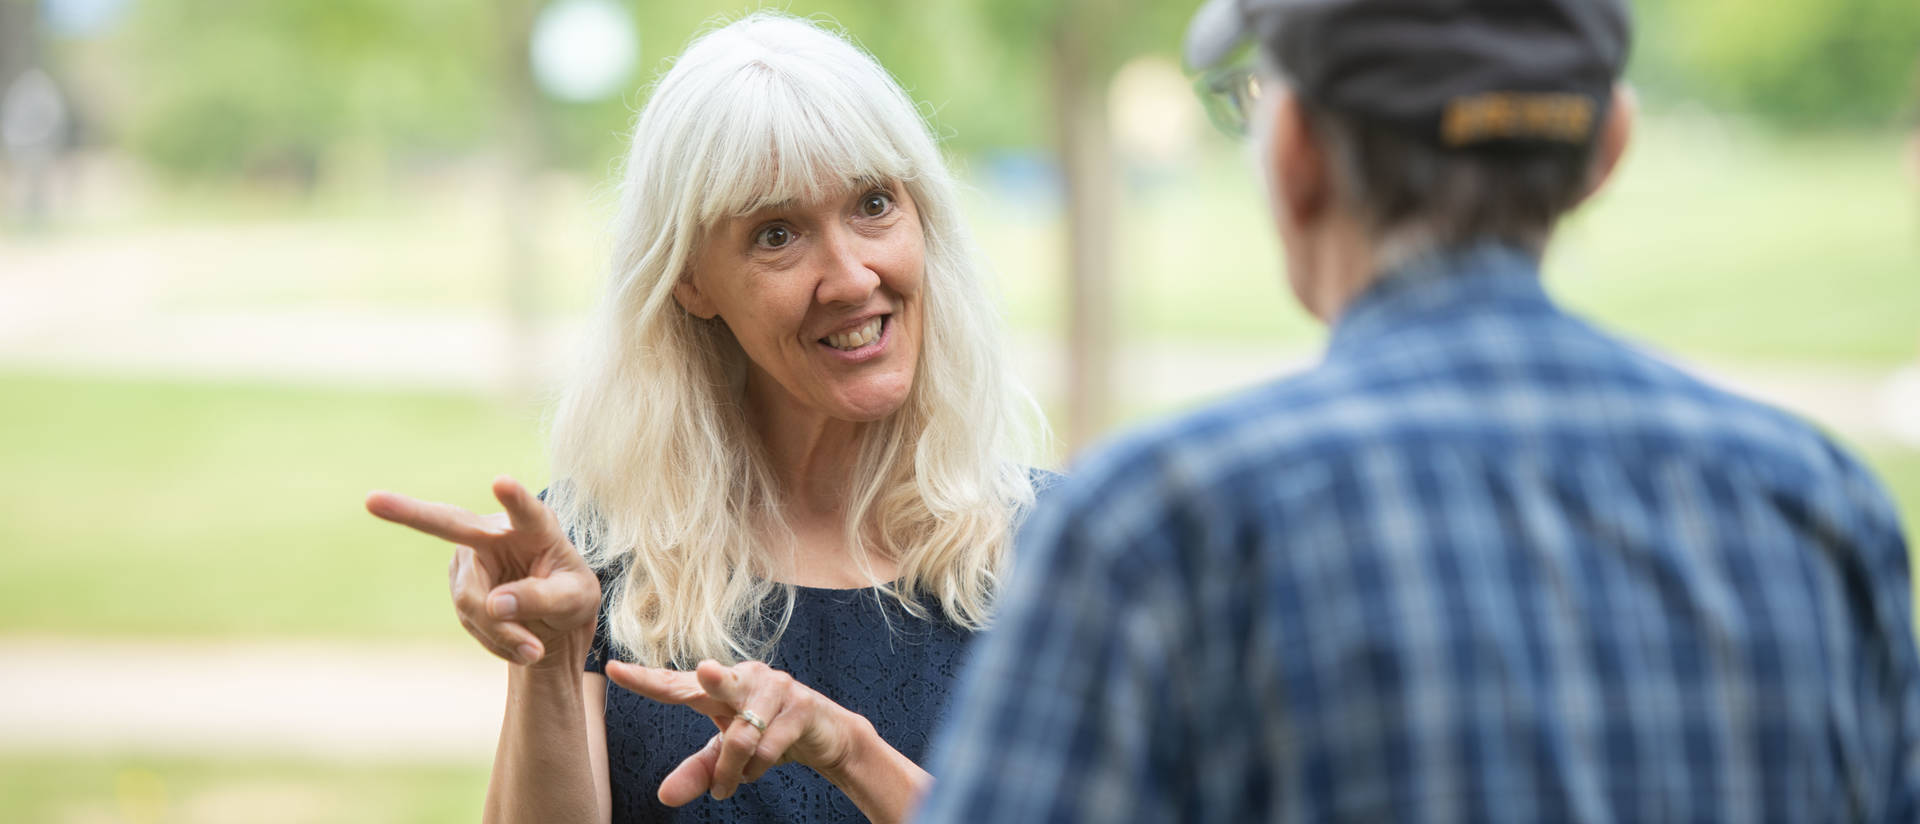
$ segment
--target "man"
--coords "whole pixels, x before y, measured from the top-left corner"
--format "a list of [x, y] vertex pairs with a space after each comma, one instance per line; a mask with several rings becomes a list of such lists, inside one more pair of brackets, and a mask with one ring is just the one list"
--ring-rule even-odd
[[1189, 30], [1189, 62], [1216, 66], [1244, 36], [1256, 40], [1264, 81], [1218, 83], [1251, 95], [1256, 148], [1296, 297], [1334, 327], [1324, 361], [1312, 370], [1126, 439], [1091, 459], [1032, 518], [997, 628], [978, 649], [937, 758], [925, 822], [1121, 821], [1692, 822], [1920, 820], [1920, 670], [1912, 634], [1906, 548], [1888, 499], [1860, 465], [1802, 422], [1712, 387], [1563, 313], [1541, 288], [1538, 264], [1556, 221], [1606, 179], [1628, 140], [1633, 106], [1617, 89], [1630, 34], [1620, 0], [1212, 0]]

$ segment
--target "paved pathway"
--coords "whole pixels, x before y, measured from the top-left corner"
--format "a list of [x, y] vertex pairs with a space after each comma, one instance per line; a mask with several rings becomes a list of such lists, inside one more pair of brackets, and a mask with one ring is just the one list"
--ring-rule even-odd
[[[174, 313], [74, 310], [69, 303], [7, 293], [0, 279], [0, 367], [117, 374], [265, 379], [285, 382], [434, 388], [518, 394], [538, 389], [560, 372], [571, 343], [571, 324], [554, 323], [521, 332], [497, 318], [475, 315], [358, 311], [251, 311], [243, 313]], [[1701, 361], [1688, 364], [1714, 379], [1797, 412], [1847, 436], [1869, 442], [1891, 440], [1897, 431], [1916, 438], [1907, 422], [1920, 420], [1920, 392], [1908, 390], [1888, 372], [1845, 367], [1791, 367]], [[1129, 344], [1118, 352], [1115, 385], [1126, 408], [1159, 408], [1211, 397], [1310, 365], [1316, 357], [1314, 350], [1263, 345], [1182, 342]], [[1063, 384], [1064, 365], [1056, 342], [1029, 335], [1015, 338], [1016, 364], [1029, 384], [1043, 394]]]
[[305, 642], [214, 642], [133, 643], [19, 638], [0, 640], [0, 752], [249, 756], [262, 755], [430, 762], [484, 762], [490, 760], [504, 704], [506, 666], [479, 649]]

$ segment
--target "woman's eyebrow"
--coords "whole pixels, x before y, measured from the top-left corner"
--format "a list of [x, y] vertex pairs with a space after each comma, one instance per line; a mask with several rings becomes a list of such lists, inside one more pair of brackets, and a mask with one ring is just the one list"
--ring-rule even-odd
[[[765, 216], [771, 213], [785, 212], [800, 209], [803, 205], [799, 199], [791, 197], [779, 200], [761, 203], [735, 215], [738, 219], [749, 220]], [[892, 191], [897, 183], [897, 179], [883, 176], [865, 176], [848, 180], [846, 188], [851, 192], [850, 196], [858, 196], [876, 188]]]
[[792, 198], [788, 198], [779, 201], [763, 203], [736, 215], [739, 219], [751, 219], [763, 216], [768, 213], [794, 210], [798, 205], [798, 201]]

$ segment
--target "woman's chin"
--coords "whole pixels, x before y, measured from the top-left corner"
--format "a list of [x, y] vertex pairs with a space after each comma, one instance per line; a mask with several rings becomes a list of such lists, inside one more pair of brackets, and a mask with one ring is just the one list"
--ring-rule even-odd
[[901, 398], [889, 402], [883, 401], [849, 403], [841, 404], [837, 413], [832, 416], [842, 420], [861, 423], [875, 422], [887, 418], [904, 406], [905, 398]]
[[877, 385], [849, 387], [849, 391], [839, 393], [832, 403], [833, 417], [854, 422], [871, 422], [881, 420], [895, 413], [905, 405], [910, 387], [910, 379], [898, 382], [881, 382]]

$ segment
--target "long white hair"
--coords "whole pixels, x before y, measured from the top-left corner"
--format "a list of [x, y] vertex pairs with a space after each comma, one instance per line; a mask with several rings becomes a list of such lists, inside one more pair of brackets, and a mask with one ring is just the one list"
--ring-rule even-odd
[[845, 537], [862, 571], [878, 556], [898, 565], [897, 583], [878, 589], [916, 615], [927, 615], [923, 600], [937, 602], [947, 618], [969, 628], [984, 627], [1017, 521], [1034, 499], [1023, 457], [1038, 445], [1039, 414], [1005, 363], [1003, 333], [974, 244], [959, 215], [954, 183], [916, 106], [874, 59], [835, 33], [778, 13], [760, 12], [697, 38], [660, 79], [635, 128], [621, 188], [610, 282], [589, 329], [585, 355], [555, 411], [551, 441], [554, 484], [548, 500], [596, 568], [619, 572], [603, 594], [614, 652], [644, 664], [686, 666], [702, 658], [737, 660], [766, 656], [790, 617], [795, 590], [764, 579], [769, 554], [794, 545], [781, 513], [781, 494], [743, 409], [745, 355], [724, 326], [691, 317], [672, 297], [705, 227], [783, 200], [807, 201], [855, 181], [900, 180], [918, 208], [925, 242], [925, 329], [917, 374], [901, 409], [862, 428], [862, 447], [850, 480]]

